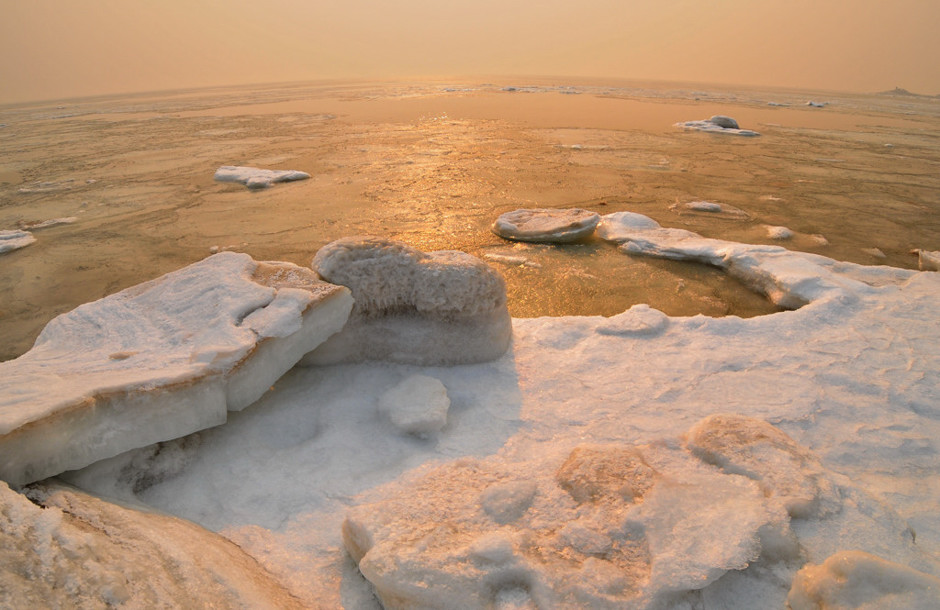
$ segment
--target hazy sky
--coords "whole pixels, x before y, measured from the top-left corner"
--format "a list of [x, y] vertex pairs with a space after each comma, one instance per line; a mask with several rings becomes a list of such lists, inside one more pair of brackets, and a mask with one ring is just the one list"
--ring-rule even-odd
[[765, 85], [874, 92], [899, 86], [921, 93], [940, 94], [940, 0], [411, 0], [0, 0], [0, 102], [201, 86], [346, 77], [565, 75]]

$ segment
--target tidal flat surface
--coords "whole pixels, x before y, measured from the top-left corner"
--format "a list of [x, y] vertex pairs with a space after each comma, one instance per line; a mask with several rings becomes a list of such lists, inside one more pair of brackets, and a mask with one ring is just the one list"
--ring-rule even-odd
[[[523, 207], [582, 207], [602, 214], [634, 210], [663, 224], [731, 241], [773, 244], [863, 264], [916, 268], [912, 249], [940, 250], [940, 100], [932, 98], [650, 84], [544, 80], [527, 82], [327, 83], [217, 89], [63, 101], [0, 107], [0, 230], [24, 228], [49, 219], [75, 217], [74, 222], [34, 230], [36, 243], [0, 256], [0, 361], [25, 353], [43, 327], [53, 316], [228, 248], [262, 260], [286, 260], [307, 266], [320, 246], [346, 235], [373, 234], [399, 239], [422, 249], [458, 249], [484, 258], [505, 275], [512, 316], [613, 315], [642, 302], [671, 315], [752, 316], [776, 311], [772, 304], [721, 272], [701, 265], [628, 256], [600, 240], [565, 246], [512, 243], [493, 235], [488, 228], [500, 213]], [[313, 178], [257, 191], [212, 179], [221, 165], [300, 170]], [[761, 132], [757, 138], [683, 131], [674, 124], [717, 114], [733, 116], [743, 128]], [[693, 200], [719, 203], [720, 214], [683, 206]], [[772, 239], [767, 227], [788, 227], [793, 236], [784, 241]]]

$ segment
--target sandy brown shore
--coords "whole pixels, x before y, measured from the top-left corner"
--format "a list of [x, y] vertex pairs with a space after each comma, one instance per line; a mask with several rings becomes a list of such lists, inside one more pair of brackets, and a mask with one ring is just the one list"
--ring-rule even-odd
[[[307, 264], [320, 246], [342, 236], [366, 233], [393, 237], [424, 249], [461, 249], [488, 258], [507, 278], [513, 316], [614, 314], [640, 301], [674, 315], [757, 315], [775, 310], [766, 301], [715, 270], [696, 265], [628, 257], [599, 241], [562, 247], [512, 244], [493, 235], [488, 227], [499, 213], [522, 207], [582, 207], [602, 213], [629, 210], [712, 237], [752, 243], [773, 243], [858, 263], [916, 267], [911, 248], [940, 249], [940, 108], [935, 100], [883, 96], [629, 85], [545, 80], [534, 82], [388, 84], [352, 83], [222, 89], [2, 107], [0, 117], [0, 229], [15, 229], [52, 218], [75, 217], [77, 221], [35, 231], [37, 243], [0, 256], [0, 361], [25, 353], [45, 323], [58, 313], [203, 258], [214, 249], [234, 249], [258, 258]], [[308, 171], [312, 179], [252, 192], [237, 184], [214, 182], [213, 173], [222, 164]], [[747, 138], [681, 131], [673, 123], [726, 114], [763, 136]], [[727, 211], [720, 214], [687, 210], [680, 205], [697, 199], [721, 203]], [[795, 235], [783, 243], [769, 237], [766, 226], [787, 226]], [[823, 108], [806, 107], [809, 99], [831, 102]]]

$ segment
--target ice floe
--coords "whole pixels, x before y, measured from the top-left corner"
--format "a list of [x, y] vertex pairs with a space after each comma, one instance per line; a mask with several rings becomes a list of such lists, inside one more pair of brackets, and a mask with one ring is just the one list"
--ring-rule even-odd
[[498, 273], [476, 257], [457, 251], [422, 252], [401, 242], [375, 237], [351, 237], [338, 240], [319, 249], [311, 265], [326, 281], [349, 287], [355, 300], [353, 311], [345, 328], [303, 359], [302, 364], [308, 365], [375, 360], [427, 365], [481, 362], [499, 358], [508, 347], [511, 335], [511, 323], [506, 302], [505, 282]]
[[733, 118], [722, 115], [716, 115], [709, 118], [710, 119], [681, 122], [674, 125], [687, 130], [703, 131], [711, 133], [721, 133], [744, 136], [759, 136], [760, 134], [756, 131], [739, 128], [737, 121]]
[[178, 437], [224, 422], [228, 410], [239, 410], [252, 403], [304, 355], [342, 327], [353, 303], [347, 289], [320, 281], [312, 271], [287, 263], [259, 263], [244, 254], [220, 253], [178, 271], [80, 307], [49, 322], [30, 351], [15, 360], [0, 363], [0, 478], [13, 485], [21, 485], [149, 444]]
[[78, 221], [78, 217], [64, 217], [60, 218], [56, 218], [28, 224], [22, 227], [23, 229], [30, 230], [36, 230], [48, 228], [64, 224], [71, 224]]
[[586, 210], [575, 208], [573, 209], [521, 209], [501, 214], [492, 225], [492, 231], [497, 235], [507, 239], [530, 242], [551, 243], [568, 243], [584, 239], [592, 234], [600, 219], [599, 214]]
[[0, 254], [23, 248], [35, 242], [36, 238], [30, 232], [21, 230], [0, 230]]
[[243, 184], [253, 190], [269, 188], [273, 183], [302, 180], [310, 178], [310, 174], [295, 170], [273, 170], [242, 166], [222, 166], [215, 172], [214, 179], [221, 182], [235, 182]]

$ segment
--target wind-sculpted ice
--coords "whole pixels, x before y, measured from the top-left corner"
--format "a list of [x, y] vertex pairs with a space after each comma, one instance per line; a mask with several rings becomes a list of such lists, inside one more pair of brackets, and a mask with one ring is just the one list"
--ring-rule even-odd
[[0, 254], [8, 252], [25, 247], [35, 242], [36, 238], [30, 232], [21, 230], [0, 230]]
[[215, 172], [214, 179], [221, 182], [235, 182], [243, 184], [253, 190], [269, 188], [274, 183], [302, 180], [310, 178], [309, 174], [301, 171], [293, 170], [272, 170], [241, 166], [222, 166]]
[[80, 307], [49, 322], [30, 351], [15, 360], [0, 363], [0, 478], [16, 487], [134, 449], [223, 423], [229, 410], [240, 410], [252, 403], [304, 355], [342, 327], [353, 304], [348, 289], [322, 282], [311, 270], [287, 263], [258, 263], [245, 254], [221, 253], [185, 268]]
[[529, 242], [552, 243], [567, 243], [584, 239], [593, 233], [600, 219], [597, 213], [581, 209], [520, 209], [500, 215], [491, 227], [495, 234], [506, 239]]
[[874, 268], [839, 262], [822, 256], [788, 250], [780, 246], [752, 245], [707, 238], [683, 229], [664, 228], [650, 218], [630, 212], [618, 212], [603, 217], [596, 232], [600, 238], [620, 244], [621, 250], [627, 253], [670, 259], [701, 262], [721, 268], [763, 294], [782, 307], [794, 309], [816, 300], [837, 297], [847, 300], [855, 299], [858, 295], [871, 293], [874, 286], [880, 283], [898, 282], [910, 277], [917, 272], [887, 267]]
[[511, 461], [497, 457], [460, 460], [416, 474], [412, 480], [390, 485], [379, 501], [351, 508], [343, 527], [344, 543], [386, 608], [444, 607], [491, 608], [512, 600], [520, 607], [658, 608], [693, 602], [699, 591], [712, 587], [708, 595], [723, 595], [732, 585], [717, 582], [729, 571], [744, 571], [755, 562], [785, 574], [803, 552], [790, 524], [791, 518], [824, 520], [829, 513], [818, 508], [841, 500], [828, 475], [814, 455], [765, 421], [738, 415], [716, 415], [700, 422], [687, 433], [686, 448], [670, 440], [647, 445], [587, 444], [547, 458]]
[[871, 554], [859, 551], [843, 551], [833, 555], [820, 565], [808, 565], [801, 569], [794, 579], [787, 601], [788, 605], [792, 610], [841, 609], [884, 609], [931, 610], [940, 606], [940, 579], [903, 565], [888, 561]]
[[721, 133], [744, 136], [759, 136], [759, 132], [740, 128], [736, 120], [730, 117], [722, 115], [716, 115], [704, 120], [699, 120], [676, 123], [675, 126], [688, 130], [703, 131], [711, 133]]
[[0, 608], [96, 608], [101, 607], [156, 608], [187, 607], [299, 608], [304, 607], [253, 560], [233, 543], [190, 522], [175, 517], [122, 507], [60, 484], [42, 484], [28, 490], [31, 500], [0, 483]]
[[311, 265], [326, 281], [349, 287], [356, 303], [346, 327], [302, 360], [305, 365], [372, 360], [387, 360], [407, 364], [442, 365], [482, 362], [496, 359], [506, 351], [511, 338], [511, 322], [506, 303], [505, 283], [497, 272], [480, 260], [466, 253], [454, 251], [422, 252], [403, 243], [376, 237], [351, 237], [335, 241], [319, 249]]

